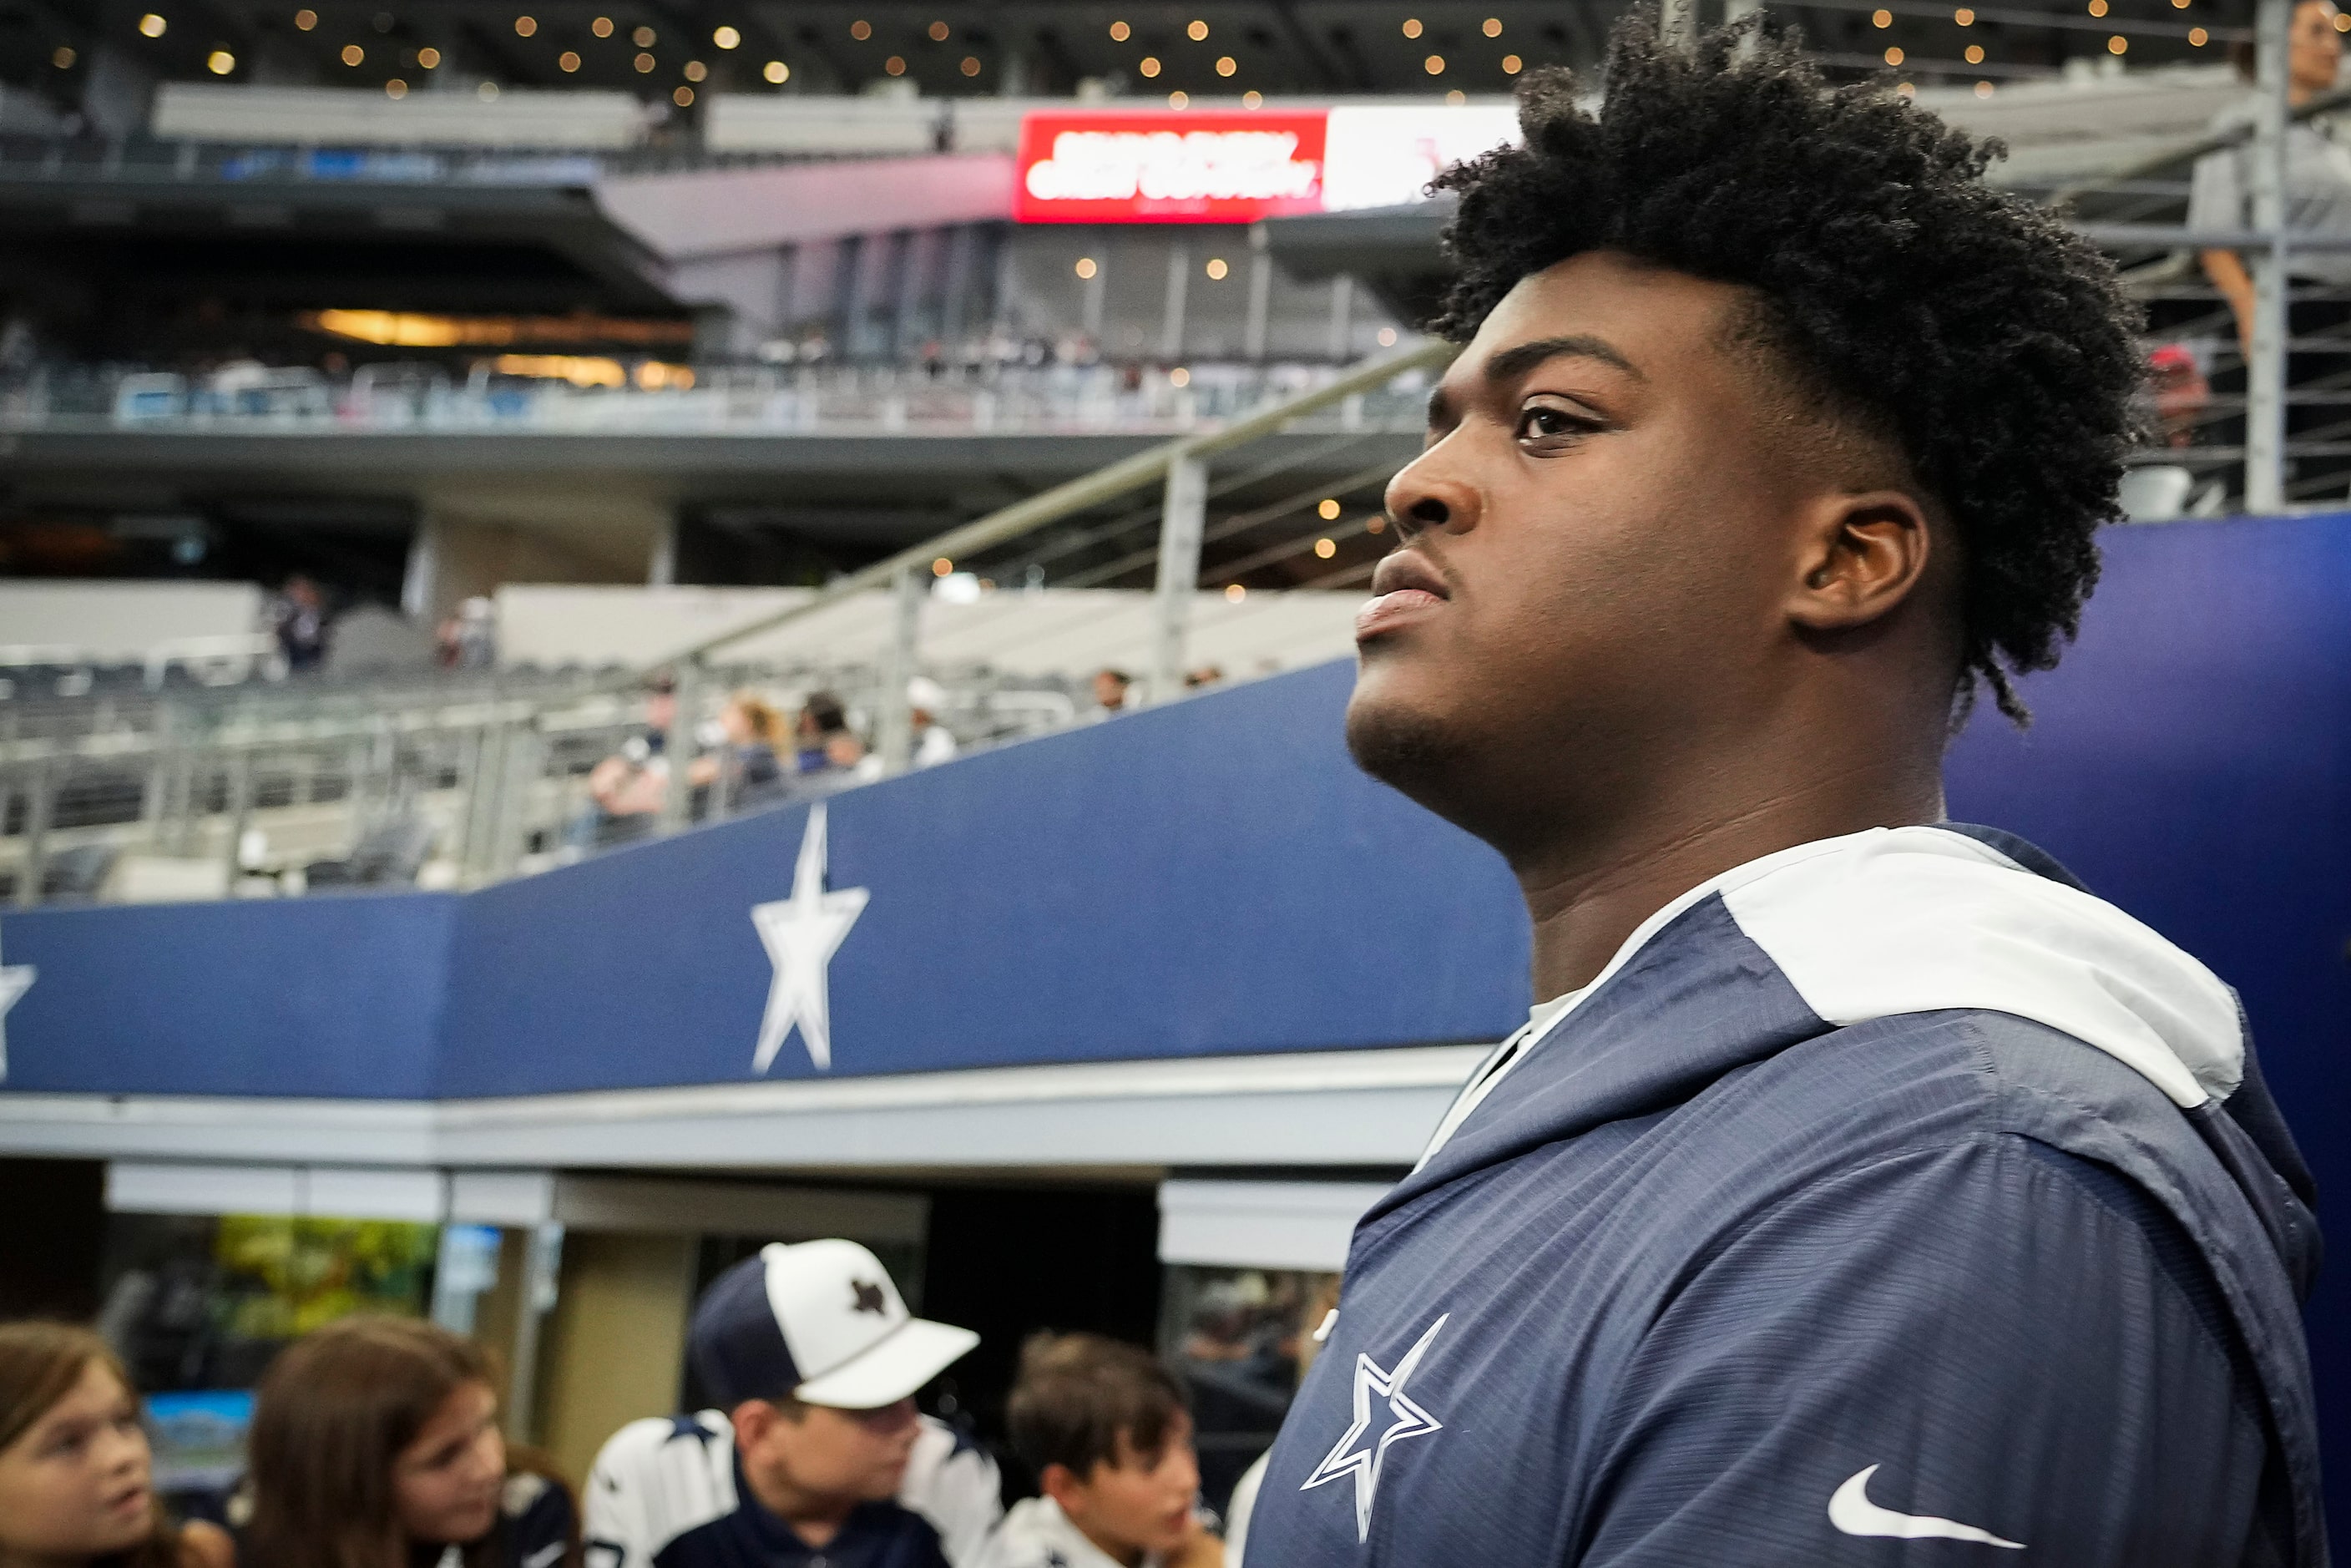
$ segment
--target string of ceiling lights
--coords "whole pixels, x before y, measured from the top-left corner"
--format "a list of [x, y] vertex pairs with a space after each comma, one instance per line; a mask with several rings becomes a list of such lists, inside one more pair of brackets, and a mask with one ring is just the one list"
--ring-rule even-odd
[[[2187, 45], [2186, 59], [2220, 58], [2227, 45], [2252, 39], [2252, 30], [2199, 19], [2214, 8], [2211, 0], [2168, 0], [2174, 16], [2117, 16], [2112, 0], [2087, 0], [2064, 10], [1955, 5], [1931, 0], [1770, 0], [1786, 10], [1866, 15], [1871, 29], [1883, 33], [1910, 22], [1904, 33], [1915, 46], [1922, 30], [1940, 47], [1954, 46], [1957, 57], [1924, 55], [1896, 42], [1872, 51], [1851, 47], [1814, 50], [1812, 57], [1827, 68], [1876, 74], [1892, 68], [1902, 74], [1896, 90], [1914, 92], [1916, 78], [1973, 78], [1976, 97], [1991, 98], [2001, 79], [2056, 78], [2067, 68], [2043, 58], [2025, 57], [2056, 52], [2068, 62], [2104, 60], [2110, 70], [2130, 62], [2134, 40]], [[2089, 47], [2079, 54], [2049, 47], [2051, 35], [2085, 35]], [[2021, 30], [2035, 34], [2032, 47], [2018, 47], [2013, 36]], [[2351, 32], [2351, 15], [2336, 17], [2337, 27]], [[1995, 58], [2004, 41], [2012, 58]]]
[[[665, 74], [661, 33], [650, 25], [624, 27], [610, 16], [594, 16], [580, 38], [576, 23], [559, 26], [524, 11], [509, 20], [514, 38], [539, 42], [556, 76], [611, 75], [611, 61], [625, 56], [626, 69], [641, 78]], [[1113, 43], [1137, 42], [1133, 73], [1148, 83], [1172, 76], [1238, 88], [1249, 68], [1250, 40], [1212, 39], [1209, 21], [1195, 16], [1173, 37], [1146, 44], [1128, 20], [1109, 23], [1107, 35]], [[401, 26], [392, 12], [380, 10], [357, 27], [345, 24], [346, 41], [330, 46], [330, 58], [350, 72], [376, 79], [395, 99], [445, 64], [442, 48], [393, 38]], [[1464, 86], [1488, 92], [1502, 91], [1530, 63], [1516, 48], [1478, 48], [1472, 60], [1469, 47], [1501, 38], [1506, 24], [1497, 16], [1478, 22], [1476, 37], [1427, 51], [1417, 60], [1422, 75], [1446, 84], [1448, 101], [1466, 101]], [[690, 105], [714, 68], [705, 53], [724, 57], [744, 47], [744, 29], [726, 22], [712, 28], [706, 40], [683, 39], [668, 68], [678, 80], [670, 96], [682, 107]], [[962, 45], [952, 68], [972, 81], [987, 72], [987, 35], [935, 18], [920, 31], [929, 45]], [[235, 44], [224, 40], [205, 57], [205, 68], [215, 77], [234, 77], [246, 66]], [[336, 31], [316, 6], [301, 6], [287, 16], [296, 34], [313, 35]], [[758, 64], [756, 78], [774, 88], [792, 80], [792, 66], [780, 57]], [[164, 40], [172, 25], [163, 11], [142, 14], [135, 29], [146, 40]], [[882, 75], [902, 78], [916, 68], [907, 52], [891, 52], [878, 62]], [[1403, 39], [1437, 43], [1430, 23], [1408, 16], [1398, 25]], [[846, 26], [852, 43], [871, 44], [877, 35], [872, 21], [858, 17]], [[61, 43], [51, 57], [55, 68], [71, 70], [79, 61], [78, 50]], [[1246, 108], [1262, 104], [1263, 91], [1248, 87], [1239, 95]], [[1170, 104], [1184, 108], [1190, 95], [1180, 87], [1168, 93]], [[485, 82], [483, 97], [495, 95], [495, 84]]]
[[[1865, 15], [1870, 28], [1902, 39], [1862, 48], [1867, 35], [1812, 28], [1830, 47], [1813, 51], [1820, 64], [1838, 72], [1898, 72], [1900, 91], [1915, 91], [1916, 78], [1973, 79], [1976, 95], [1990, 98], [2001, 81], [2050, 77], [2061, 69], [2052, 59], [2105, 57], [2111, 68], [2126, 64], [2136, 40], [2169, 46], [2168, 54], [2192, 58], [2250, 37], [2249, 30], [2203, 20], [2215, 0], [2167, 0], [2173, 16], [2119, 16], [2113, 0], [2087, 0], [2063, 9], [1956, 5], [1938, 0], [1769, 0], [1804, 13]], [[659, 29], [598, 15], [586, 24], [546, 22], [525, 10], [510, 16], [512, 37], [545, 50], [553, 77], [669, 78], [671, 101], [684, 108], [747, 41], [744, 28], [726, 21], [700, 35], [664, 40]], [[1171, 107], [1187, 107], [1196, 90], [1238, 88], [1243, 107], [1260, 107], [1264, 91], [1245, 85], [1250, 48], [1265, 37], [1234, 39], [1196, 16], [1176, 29], [1146, 31], [1123, 17], [1106, 24], [1110, 42], [1134, 47], [1133, 76], [1165, 91]], [[1465, 102], [1469, 91], [1501, 92], [1532, 63], [1515, 42], [1504, 45], [1505, 19], [1484, 16], [1471, 32], [1408, 16], [1396, 25], [1404, 41], [1428, 47], [1417, 64], [1432, 86], [1444, 82], [1447, 101]], [[401, 26], [391, 11], [377, 11], [352, 26], [353, 7], [338, 7], [345, 41], [330, 45], [332, 60], [397, 99], [445, 64], [442, 49], [393, 37]], [[987, 34], [937, 18], [919, 29], [923, 43], [942, 47], [956, 73], [974, 83], [989, 70]], [[783, 87], [793, 79], [792, 65], [779, 55], [723, 75], [728, 85]], [[203, 57], [204, 68], [216, 78], [233, 78], [245, 67], [235, 43], [220, 40]], [[876, 63], [883, 76], [900, 78], [916, 73], [919, 43], [886, 54]], [[134, 30], [144, 40], [162, 41], [172, 32], [170, 16], [159, 9], [140, 15]], [[287, 16], [297, 34], [331, 32], [319, 9], [306, 5]], [[851, 42], [883, 48], [873, 21], [860, 17], [846, 25]], [[50, 57], [55, 68], [72, 70], [80, 60], [74, 47], [60, 43]], [[2085, 35], [2085, 51], [2051, 44], [2050, 35]], [[485, 99], [496, 95], [495, 81], [477, 85]], [[2351, 14], [2335, 22], [2351, 32]]]

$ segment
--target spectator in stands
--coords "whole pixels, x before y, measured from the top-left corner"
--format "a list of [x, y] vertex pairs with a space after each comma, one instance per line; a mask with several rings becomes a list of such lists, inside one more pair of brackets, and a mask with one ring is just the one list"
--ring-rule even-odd
[[278, 1355], [259, 1385], [249, 1437], [249, 1473], [232, 1518], [242, 1515], [239, 1568], [406, 1568], [458, 1555], [457, 1568], [579, 1568], [577, 1516], [569, 1489], [544, 1469], [507, 1449], [496, 1424], [497, 1398], [490, 1367], [478, 1346], [443, 1327], [420, 1320], [360, 1314], [312, 1333]]
[[874, 1254], [851, 1240], [828, 1239], [769, 1247], [719, 1276], [698, 1301], [688, 1333], [688, 1359], [716, 1406], [691, 1415], [632, 1422], [604, 1445], [589, 1480], [588, 1548], [596, 1568], [734, 1568], [747, 1563], [849, 1568], [967, 1568], [1001, 1514], [996, 1466], [952, 1427], [917, 1412], [913, 1395], [978, 1343], [969, 1331], [912, 1317]]
[[436, 659], [443, 668], [469, 670], [492, 668], [496, 661], [496, 609], [493, 600], [476, 595], [464, 601], [456, 613], [444, 620], [435, 634]]
[[[2351, 281], [2351, 251], [2291, 249], [2289, 289], [2305, 297], [2289, 299], [2286, 313], [2287, 384], [2305, 389], [2335, 383], [2351, 367], [2351, 356], [2328, 347], [2351, 325], [2351, 301], [2339, 297]], [[2351, 157], [2346, 157], [2346, 141], [2328, 116], [2291, 120], [2286, 131], [2284, 189], [2285, 224], [2295, 233], [2330, 238], [2351, 237]], [[2250, 138], [2196, 161], [2187, 220], [2189, 229], [2210, 233], [2252, 230], [2253, 148]], [[2288, 102], [2297, 108], [2335, 89], [2344, 48], [2334, 0], [2301, 0], [2293, 10], [2286, 75]], [[2241, 347], [2250, 359], [2255, 319], [2254, 287], [2246, 259], [2235, 250], [2211, 247], [2199, 253], [2203, 271], [2231, 309]], [[2297, 455], [2289, 470], [2293, 496], [2340, 495], [2351, 461], [2337, 455]], [[2286, 411], [2288, 443], [2319, 440], [2341, 412], [2333, 405], [2290, 402]], [[2256, 111], [2250, 99], [2222, 110], [2211, 124], [2216, 133], [2247, 131]], [[2222, 393], [2242, 395], [2244, 371], [2231, 369], [2220, 377]], [[2252, 51], [2243, 47], [2233, 54], [2240, 72], [2250, 83], [2254, 72]]]
[[688, 766], [688, 779], [699, 791], [719, 787], [728, 803], [737, 805], [776, 795], [784, 782], [778, 750], [788, 740], [783, 716], [769, 703], [751, 692], [737, 692], [721, 708], [717, 721], [724, 738], [721, 747], [695, 758]]
[[[2285, 193], [2288, 227], [2300, 232], [2330, 235], [2351, 233], [2351, 171], [2326, 120], [2312, 118], [2288, 124]], [[2225, 232], [2252, 230], [2252, 147], [2249, 138], [2197, 160], [2187, 221], [2189, 230]], [[2302, 0], [2294, 9], [2287, 67], [2288, 104], [2298, 108], [2335, 85], [2344, 47], [2333, 0]], [[2233, 250], [2215, 248], [2199, 255], [2205, 273], [2232, 308], [2241, 341], [2250, 354], [2253, 318], [2253, 283], [2243, 257]], [[2294, 276], [2331, 284], [2351, 284], [2351, 256], [2341, 253], [2290, 253]], [[2223, 110], [2212, 124], [2215, 133], [2243, 131], [2252, 125], [2255, 107], [2248, 100]], [[2252, 81], [2253, 56], [2248, 47], [2232, 54], [2241, 77]]]
[[235, 1560], [230, 1538], [207, 1523], [173, 1524], [163, 1512], [152, 1489], [150, 1446], [136, 1397], [123, 1366], [101, 1339], [86, 1330], [60, 1324], [29, 1322], [0, 1325], [0, 1563], [55, 1568], [229, 1568]]
[[908, 697], [912, 732], [911, 763], [915, 768], [925, 768], [954, 758], [959, 747], [953, 734], [937, 719], [938, 711], [946, 706], [947, 694], [938, 683], [927, 677], [916, 676], [908, 683]]
[[1038, 1334], [1026, 1343], [1006, 1416], [1015, 1450], [1034, 1473], [1043, 1495], [1014, 1505], [981, 1558], [978, 1568], [1222, 1568], [1223, 1545], [1203, 1527], [1196, 1511], [1199, 1475], [1183, 1392], [1172, 1374], [1145, 1351], [1100, 1336]]
[[317, 669], [324, 663], [328, 645], [328, 624], [323, 598], [317, 584], [308, 577], [298, 573], [288, 578], [271, 609], [271, 628], [289, 672], [298, 674]]
[[2190, 350], [2177, 343], [2161, 345], [2149, 355], [2150, 379], [2164, 444], [2175, 449], [2194, 444], [2199, 425], [2209, 410], [2213, 396], [2210, 385]]
[[1096, 717], [1104, 717], [1119, 713], [1126, 708], [1133, 681], [1127, 673], [1113, 667], [1107, 667], [1097, 672], [1092, 678], [1092, 693], [1096, 706]]
[[1220, 666], [1212, 664], [1200, 666], [1187, 672], [1185, 677], [1185, 685], [1187, 689], [1198, 689], [1221, 683], [1225, 677]]
[[566, 835], [575, 849], [639, 836], [659, 816], [666, 793], [669, 768], [666, 749], [669, 732], [676, 720], [677, 707], [673, 679], [664, 674], [649, 682], [644, 693], [645, 731], [630, 738], [615, 755], [601, 759], [589, 774], [590, 805]]
[[796, 772], [806, 776], [854, 768], [866, 756], [866, 745], [849, 727], [845, 710], [840, 699], [829, 692], [816, 692], [807, 698], [797, 721]]

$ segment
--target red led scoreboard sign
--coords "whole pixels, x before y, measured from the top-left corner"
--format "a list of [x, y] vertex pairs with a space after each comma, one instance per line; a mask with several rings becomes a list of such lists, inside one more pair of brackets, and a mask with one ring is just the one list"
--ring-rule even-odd
[[1266, 216], [1322, 211], [1326, 118], [1324, 111], [1217, 113], [1172, 111], [1038, 112], [1023, 118], [1015, 214], [1020, 222], [1153, 222], [1244, 223]]

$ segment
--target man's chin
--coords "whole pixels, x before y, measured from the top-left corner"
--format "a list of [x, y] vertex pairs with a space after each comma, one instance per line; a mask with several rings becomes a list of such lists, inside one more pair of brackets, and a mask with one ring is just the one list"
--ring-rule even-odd
[[1439, 716], [1379, 688], [1386, 683], [1370, 678], [1360, 682], [1347, 711], [1345, 731], [1349, 750], [1357, 766], [1372, 777], [1442, 815], [1449, 786], [1458, 783], [1468, 747], [1456, 728]]

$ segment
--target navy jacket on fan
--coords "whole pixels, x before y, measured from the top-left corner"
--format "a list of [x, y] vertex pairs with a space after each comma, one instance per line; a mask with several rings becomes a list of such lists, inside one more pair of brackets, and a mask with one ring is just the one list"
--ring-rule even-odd
[[2307, 1174], [2260, 1078], [2232, 993], [2199, 963], [2079, 885], [2031, 845], [1989, 830], [1907, 827], [1798, 846], [1698, 887], [1643, 925], [1593, 985], [1535, 1019], [1475, 1074], [1419, 1166], [1359, 1223], [1334, 1322], [1272, 1451], [1249, 1532], [1248, 1560], [1265, 1568], [1476, 1563], [1479, 1568], [2047, 1563], [2071, 1568], [2176, 1568], [2325, 1563], [2314, 1423], [2298, 1307], [2318, 1261]]

